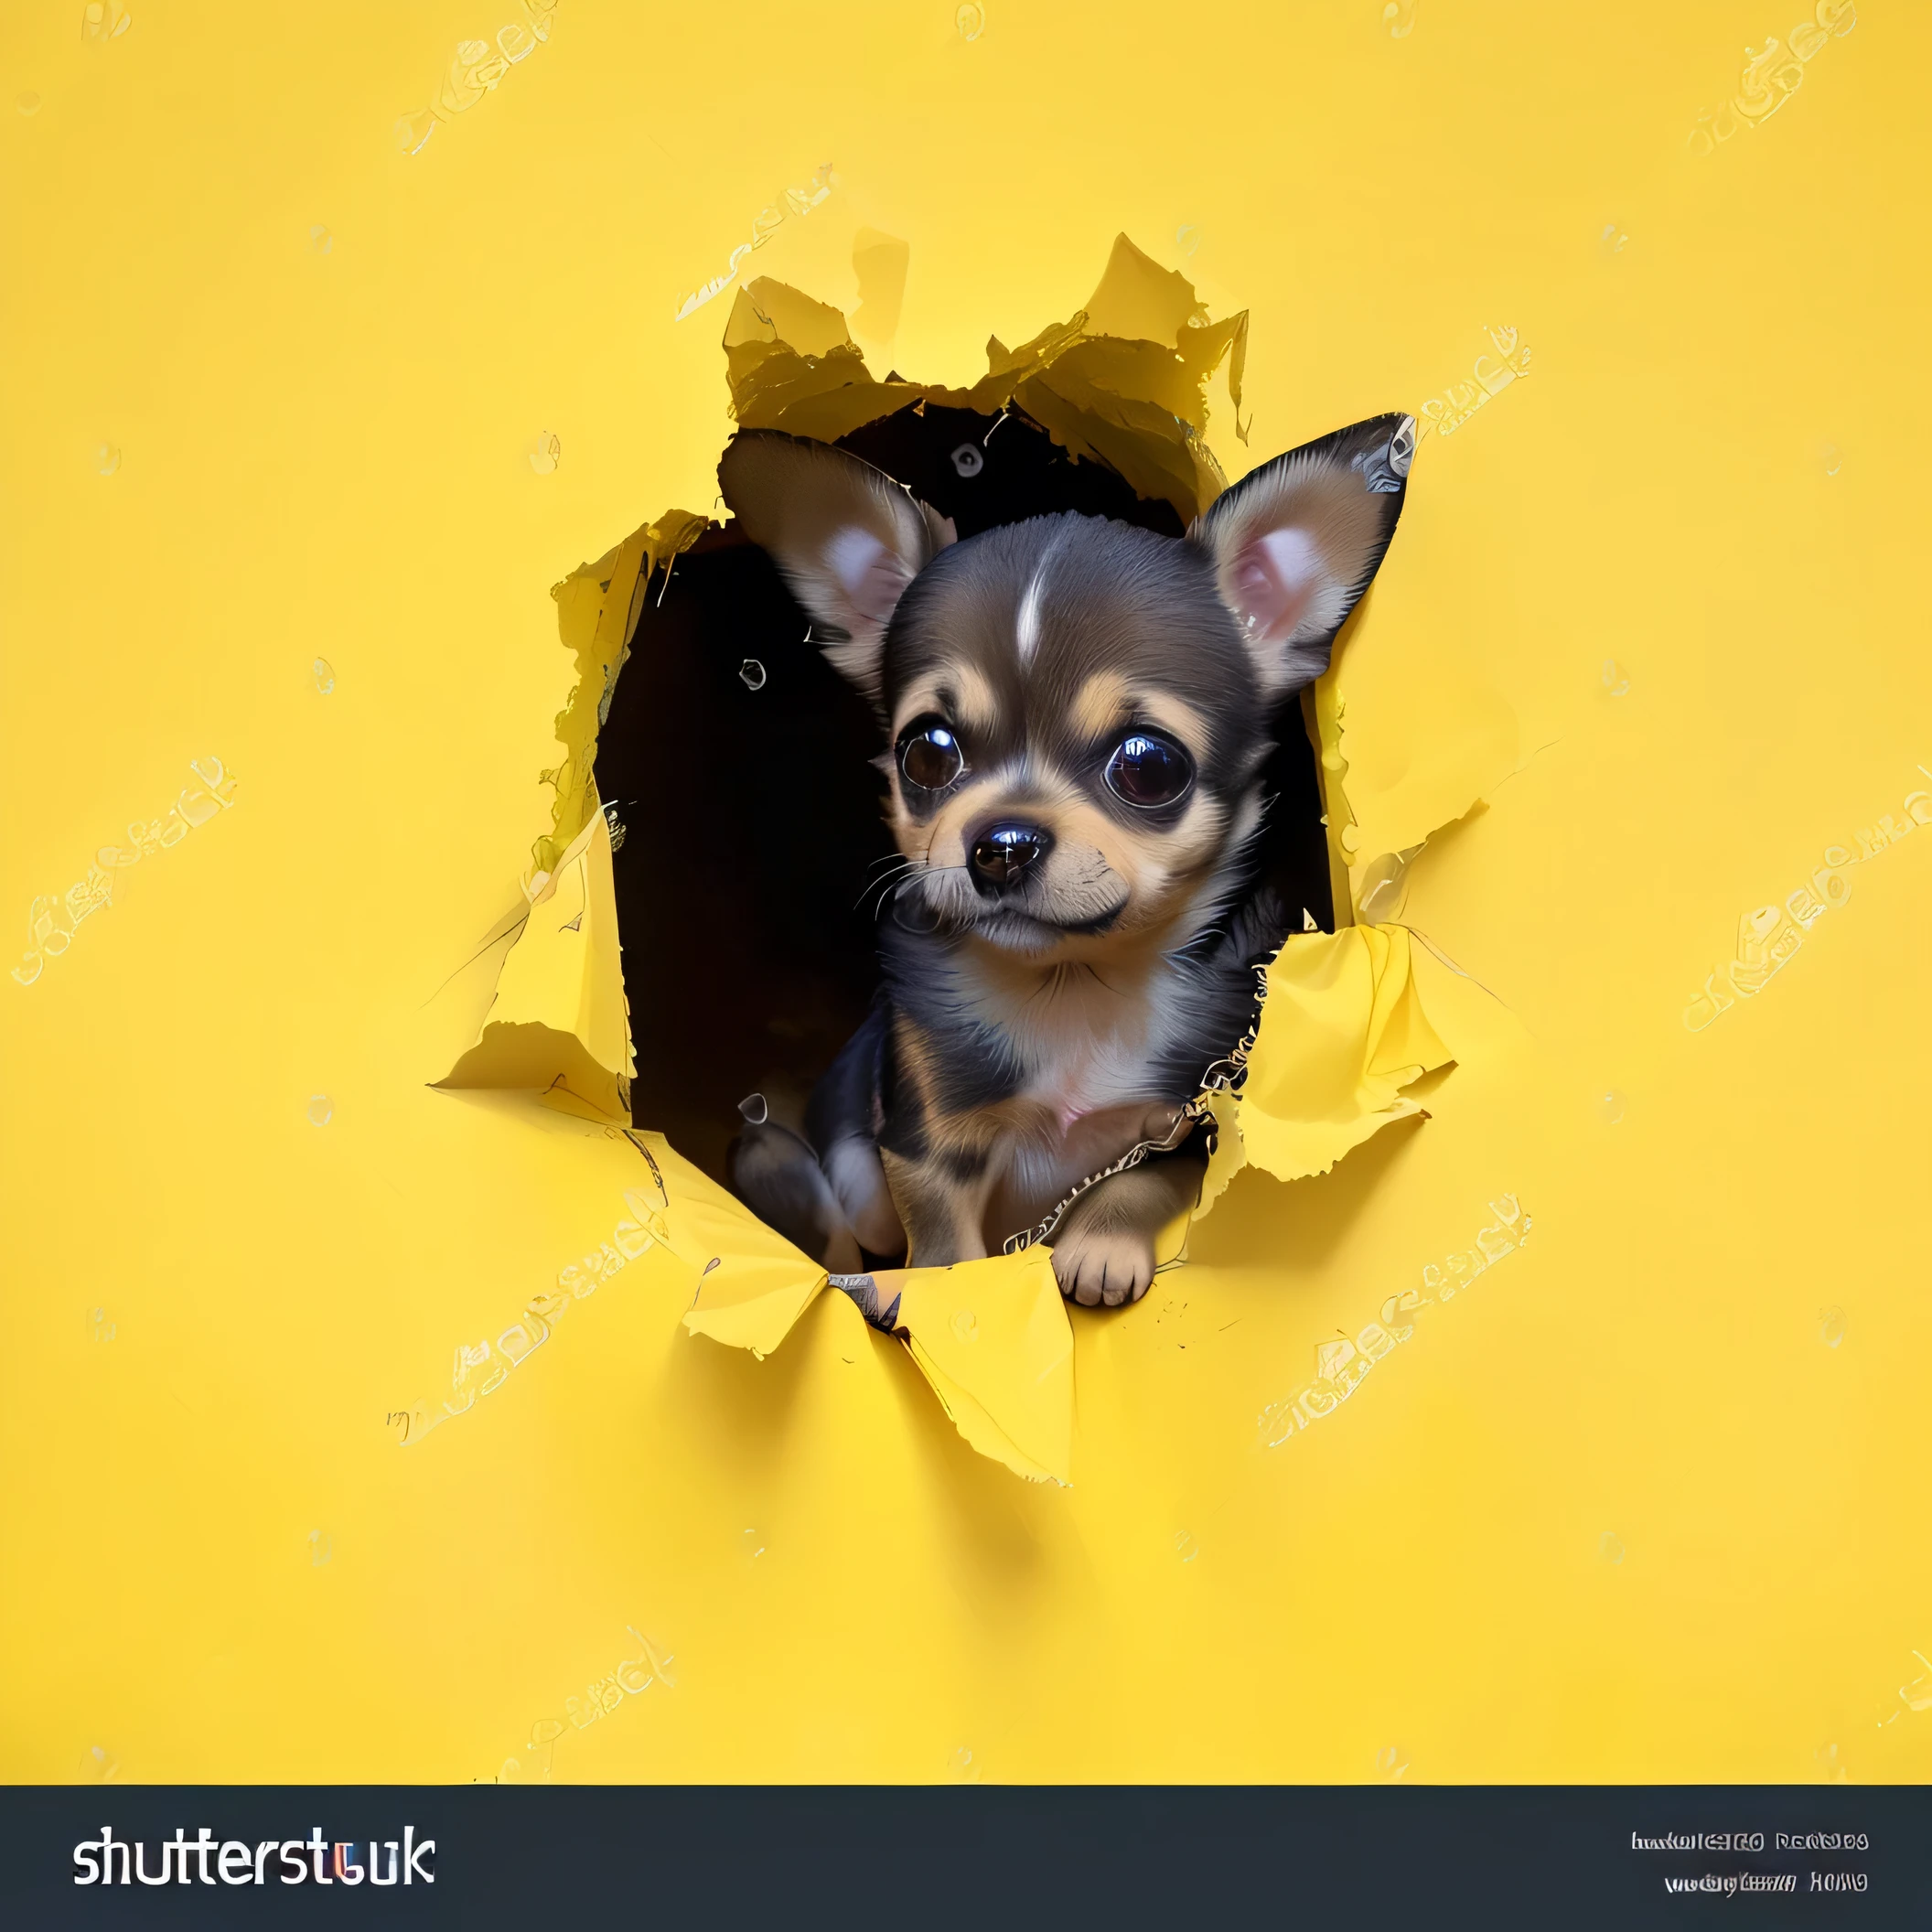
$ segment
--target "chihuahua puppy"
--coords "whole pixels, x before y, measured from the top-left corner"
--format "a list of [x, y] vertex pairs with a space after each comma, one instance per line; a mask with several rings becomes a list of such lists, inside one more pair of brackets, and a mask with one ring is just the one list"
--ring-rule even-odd
[[[1391, 413], [1343, 430], [1273, 460], [1223, 493], [1181, 540], [1068, 511], [956, 539], [953, 526], [878, 470], [831, 446], [771, 432], [740, 433], [719, 465], [723, 498], [822, 632], [829, 660], [873, 703], [885, 732], [886, 814], [901, 858], [881, 928], [882, 988], [873, 1014], [810, 1097], [801, 1129], [772, 1122], [754, 1096], [732, 1171], [740, 1197], [835, 1272], [858, 1268], [862, 1250], [931, 1267], [983, 1256], [1045, 1220], [1062, 1293], [1088, 1306], [1138, 1300], [1153, 1280], [1156, 1232], [1196, 1199], [1206, 1157], [1182, 1110], [1251, 1021], [1257, 966], [1282, 944], [1293, 912], [1256, 885], [1255, 844], [1267, 803], [1260, 778], [1283, 705], [1326, 669], [1336, 635], [1370, 581], [1393, 533], [1416, 441], [1413, 418]], [[1081, 1186], [1135, 1148], [1148, 1156]]]

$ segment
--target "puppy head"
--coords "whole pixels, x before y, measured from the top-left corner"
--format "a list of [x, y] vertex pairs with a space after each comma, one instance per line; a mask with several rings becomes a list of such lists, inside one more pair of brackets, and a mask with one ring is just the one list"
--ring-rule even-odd
[[951, 524], [872, 467], [831, 447], [765, 431], [739, 435], [719, 466], [723, 494], [748, 535], [768, 552], [813, 619], [834, 633], [827, 656], [875, 704], [890, 735], [888, 820], [911, 871], [899, 889], [898, 918], [969, 932], [1005, 950], [1038, 957], [1089, 957], [1134, 934], [1176, 942], [1206, 919], [1231, 886], [1230, 865], [1261, 821], [1259, 777], [1280, 703], [1326, 671], [1336, 635], [1374, 574], [1394, 529], [1414, 444], [1413, 419], [1391, 414], [1337, 433], [1268, 464], [1223, 494], [1182, 541], [1072, 512], [996, 528], [958, 542]]

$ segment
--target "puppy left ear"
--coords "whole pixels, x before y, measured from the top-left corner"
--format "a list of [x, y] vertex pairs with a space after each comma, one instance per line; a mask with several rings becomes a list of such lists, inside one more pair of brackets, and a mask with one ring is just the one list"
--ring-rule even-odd
[[902, 593], [927, 563], [955, 540], [955, 527], [879, 469], [830, 445], [771, 431], [745, 431], [733, 439], [718, 466], [722, 495], [748, 536], [772, 557], [799, 601], [817, 622], [843, 634], [823, 645], [827, 658], [868, 698], [878, 702], [885, 635]]
[[1187, 533], [1213, 557], [1220, 596], [1238, 619], [1265, 699], [1277, 700], [1311, 682], [1327, 670], [1336, 635], [1371, 580], [1393, 535], [1417, 439], [1413, 417], [1390, 413], [1344, 429], [1271, 461], [1220, 495]]

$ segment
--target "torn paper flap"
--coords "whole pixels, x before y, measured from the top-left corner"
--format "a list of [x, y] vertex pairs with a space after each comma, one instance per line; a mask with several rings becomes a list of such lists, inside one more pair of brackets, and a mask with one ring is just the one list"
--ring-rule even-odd
[[690, 1332], [764, 1357], [778, 1348], [827, 1282], [824, 1269], [754, 1216], [742, 1203], [681, 1155], [659, 1133], [638, 1131], [634, 1141], [650, 1158], [666, 1197], [656, 1207], [645, 1188], [626, 1199], [645, 1229], [698, 1275], [697, 1297], [682, 1319]]
[[1423, 1013], [1411, 969], [1410, 934], [1401, 928], [1356, 926], [1336, 933], [1291, 936], [1269, 968], [1261, 1028], [1251, 1054], [1239, 1107], [1241, 1138], [1248, 1158], [1284, 1181], [1326, 1172], [1341, 1156], [1391, 1122], [1421, 1111], [1400, 1092], [1427, 1071], [1449, 1063], [1450, 1055]]
[[961, 1433], [974, 1449], [1032, 1479], [1069, 1483], [1073, 1405], [1073, 1337], [1048, 1252], [1038, 1248], [937, 1269], [909, 1269], [878, 1279], [882, 1300], [899, 1295], [898, 1326], [907, 1332], [914, 1358]]
[[607, 1119], [628, 1120], [625, 1093], [634, 1068], [622, 980], [608, 823], [600, 810], [595, 810], [550, 875], [530, 882], [528, 915], [499, 971], [496, 993], [477, 1042], [437, 1085], [451, 1088], [549, 1088], [560, 1082]]
[[742, 427], [775, 429], [832, 442], [892, 412], [924, 402], [993, 414], [1014, 405], [1027, 413], [1076, 457], [1104, 462], [1146, 499], [1169, 501], [1186, 524], [1209, 505], [1226, 482], [1205, 442], [1208, 378], [1225, 362], [1237, 412], [1247, 337], [1246, 313], [1210, 324], [1191, 285], [1176, 272], [1162, 269], [1123, 235], [1116, 240], [1094, 301], [1068, 322], [1049, 326], [1015, 350], [990, 339], [988, 374], [965, 390], [873, 378], [841, 312], [765, 277], [738, 290], [724, 338], [734, 417]]

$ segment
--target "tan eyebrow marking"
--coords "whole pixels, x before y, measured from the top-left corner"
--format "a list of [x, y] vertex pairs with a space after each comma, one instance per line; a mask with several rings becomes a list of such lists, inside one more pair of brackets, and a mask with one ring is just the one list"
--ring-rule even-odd
[[1170, 733], [1186, 746], [1197, 753], [1206, 749], [1209, 735], [1206, 720], [1196, 709], [1170, 693], [1163, 692], [1143, 695], [1138, 708], [1150, 723]]
[[1185, 746], [1197, 752], [1205, 747], [1208, 735], [1204, 717], [1191, 706], [1168, 692], [1135, 692], [1120, 673], [1107, 670], [1087, 678], [1069, 707], [1072, 723], [1084, 736], [1096, 737], [1136, 716], [1174, 735]]
[[971, 732], [988, 732], [999, 719], [998, 701], [990, 682], [976, 666], [964, 661], [945, 665], [918, 681], [902, 696], [893, 725], [895, 737], [913, 719], [929, 711], [948, 713], [950, 722]]
[[1132, 713], [1128, 684], [1117, 671], [1104, 671], [1088, 677], [1075, 696], [1069, 711], [1072, 723], [1083, 736], [1097, 737]]
[[998, 722], [1000, 712], [998, 699], [989, 680], [977, 667], [970, 663], [961, 663], [953, 667], [952, 676], [954, 692], [960, 714], [959, 722], [970, 730], [989, 731]]

